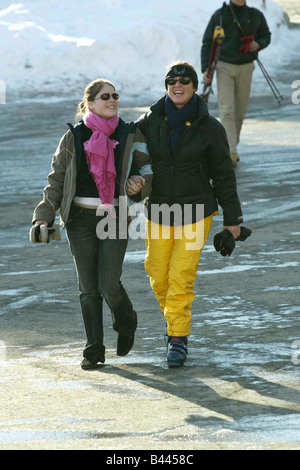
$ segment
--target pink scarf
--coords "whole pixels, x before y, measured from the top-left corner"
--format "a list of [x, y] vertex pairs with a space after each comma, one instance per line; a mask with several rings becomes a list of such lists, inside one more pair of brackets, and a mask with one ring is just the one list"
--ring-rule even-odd
[[93, 131], [93, 133], [90, 139], [84, 143], [84, 147], [87, 158], [88, 167], [92, 175], [97, 187], [100, 199], [104, 205], [112, 205], [114, 197], [115, 187], [116, 172], [114, 160], [114, 149], [118, 144], [118, 142], [109, 138], [113, 133], [118, 125], [119, 119], [117, 115], [110, 119], [106, 120], [102, 118], [90, 111], [88, 111], [83, 118], [84, 123]]

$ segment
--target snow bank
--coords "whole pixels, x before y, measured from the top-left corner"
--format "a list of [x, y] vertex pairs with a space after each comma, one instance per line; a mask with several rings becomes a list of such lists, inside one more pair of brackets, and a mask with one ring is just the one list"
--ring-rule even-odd
[[[0, 14], [0, 32], [1, 58], [0, 81], [6, 85], [7, 93], [12, 96], [30, 97], [38, 95], [74, 96], [76, 99], [81, 97], [83, 89], [89, 81], [101, 76], [111, 79], [122, 95], [140, 102], [156, 99], [164, 90], [164, 77], [167, 65], [174, 60], [183, 59], [192, 62], [200, 75], [200, 51], [203, 32], [213, 12], [222, 5], [222, 0], [191, 0], [187, 3], [174, 0], [149, 0], [145, 3], [138, 0], [101, 0], [103, 2], [71, 0], [49, 0], [45, 2], [37, 0], [25, 0], [21, 3], [12, 3], [6, 0], [2, 0]], [[264, 12], [272, 33], [272, 44], [259, 55], [270, 73], [276, 73], [288, 56], [297, 55], [300, 41], [293, 30], [289, 30], [285, 22], [282, 8], [270, 0], [266, 0], [267, 7]], [[260, 94], [265, 88], [264, 78], [257, 73], [258, 79], [254, 92]], [[262, 9], [262, 0], [249, 0], [249, 5]]]

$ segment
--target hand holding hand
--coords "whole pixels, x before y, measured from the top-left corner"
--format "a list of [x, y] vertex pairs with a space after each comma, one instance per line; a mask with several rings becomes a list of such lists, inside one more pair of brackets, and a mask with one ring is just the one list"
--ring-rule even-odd
[[146, 181], [142, 176], [138, 175], [133, 175], [127, 180], [126, 185], [126, 190], [128, 195], [130, 196], [138, 194], [145, 185], [146, 183]]

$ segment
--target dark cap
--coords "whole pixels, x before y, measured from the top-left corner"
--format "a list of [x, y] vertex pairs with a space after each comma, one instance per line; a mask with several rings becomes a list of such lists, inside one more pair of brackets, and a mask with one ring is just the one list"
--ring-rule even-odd
[[181, 65], [175, 65], [171, 67], [170, 68], [167, 72], [165, 79], [165, 86], [167, 90], [167, 85], [166, 80], [169, 78], [173, 78], [179, 76], [191, 78], [196, 89], [198, 88], [198, 78], [197, 74], [192, 68], [187, 65], [183, 64], [179, 64]]

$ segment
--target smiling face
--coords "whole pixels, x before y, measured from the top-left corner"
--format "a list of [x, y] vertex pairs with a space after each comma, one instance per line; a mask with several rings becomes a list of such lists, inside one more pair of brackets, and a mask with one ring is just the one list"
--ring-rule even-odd
[[[177, 80], [175, 85], [168, 85], [167, 90], [169, 96], [177, 108], [180, 109], [188, 103], [193, 96], [196, 90], [192, 80], [191, 80], [189, 84], [185, 85], [186, 84], [181, 84], [179, 80]], [[179, 79], [181, 77], [175, 77], [175, 79]]]
[[88, 107], [90, 111], [91, 111], [103, 119], [107, 120], [114, 117], [118, 111], [118, 101], [113, 99], [111, 95], [108, 100], [105, 101], [101, 99], [101, 95], [108, 93], [110, 95], [115, 94], [115, 89], [111, 85], [105, 84], [97, 94], [93, 101], [88, 101]]

